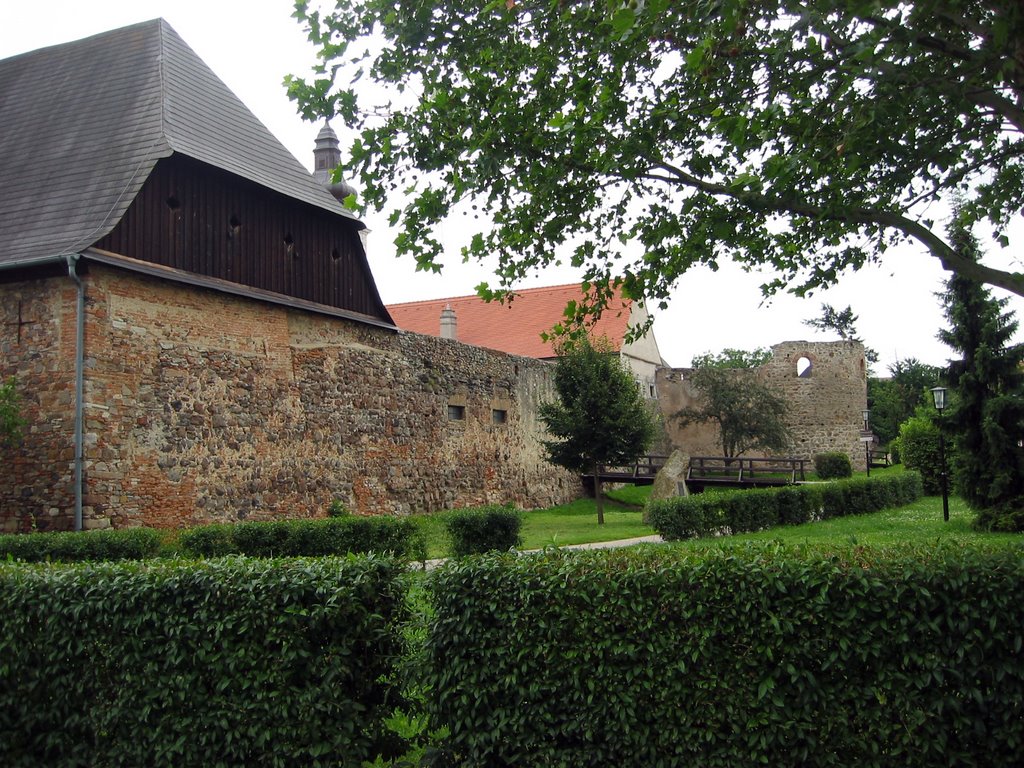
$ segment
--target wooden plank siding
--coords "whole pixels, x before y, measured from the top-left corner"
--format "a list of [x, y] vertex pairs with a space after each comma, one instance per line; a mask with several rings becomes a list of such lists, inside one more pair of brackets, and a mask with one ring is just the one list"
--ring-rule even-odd
[[99, 249], [145, 261], [367, 315], [389, 321], [370, 273], [358, 232], [359, 222], [305, 204], [188, 157], [173, 155], [160, 161], [121, 221], [110, 234], [94, 245]]

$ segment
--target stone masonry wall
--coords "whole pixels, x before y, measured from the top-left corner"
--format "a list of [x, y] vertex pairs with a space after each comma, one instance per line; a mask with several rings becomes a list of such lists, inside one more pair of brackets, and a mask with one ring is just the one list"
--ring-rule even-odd
[[[213, 521], [319, 516], [336, 497], [358, 514], [399, 514], [489, 503], [537, 507], [569, 500], [579, 493], [579, 479], [544, 462], [535, 405], [552, 394], [547, 363], [491, 352], [444, 339], [394, 332], [92, 265], [87, 278], [84, 526], [90, 527], [146, 525], [175, 528]], [[3, 328], [4, 374], [17, 373], [29, 424], [23, 445], [4, 450], [4, 460], [15, 468], [0, 481], [0, 529], [69, 529], [73, 512], [72, 457], [74, 342], [74, 285], [65, 277], [0, 288], [8, 316], [18, 303], [36, 320], [26, 326], [7, 316]], [[464, 420], [449, 420], [449, 405], [462, 410]]]
[[0, 447], [0, 532], [20, 529], [65, 527], [64, 519], [71, 520], [74, 502], [73, 473], [75, 322], [76, 288], [69, 278], [27, 281], [13, 286], [0, 286], [0, 310], [3, 318], [0, 334], [0, 377], [16, 376], [23, 417], [26, 421], [22, 446]]
[[[859, 440], [862, 423], [862, 410], [866, 404], [866, 370], [863, 345], [854, 341], [816, 342], [794, 341], [773, 345], [771, 360], [758, 369], [758, 376], [782, 394], [789, 405], [789, 423], [794, 439], [790, 455], [811, 459], [816, 454], [829, 451], [841, 451], [850, 456], [855, 468], [863, 470], [865, 466], [864, 446]], [[659, 369], [657, 381], [659, 400], [672, 444], [692, 456], [716, 456], [722, 453], [717, 427], [709, 423], [692, 425], [682, 429], [671, 416], [683, 408], [696, 404], [700, 396], [688, 379], [688, 369]], [[811, 365], [806, 375], [798, 376], [798, 362], [804, 357]]]

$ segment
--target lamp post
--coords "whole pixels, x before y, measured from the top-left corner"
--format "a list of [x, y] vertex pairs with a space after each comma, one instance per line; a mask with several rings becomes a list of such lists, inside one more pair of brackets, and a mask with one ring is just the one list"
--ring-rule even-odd
[[944, 436], [942, 421], [942, 414], [947, 405], [947, 389], [943, 387], [935, 387], [930, 390], [933, 397], [934, 405], [939, 415], [939, 445], [941, 470], [940, 475], [943, 506], [943, 517], [945, 522], [949, 522], [948, 493], [948, 476], [945, 453]]
[[866, 469], [867, 477], [870, 477], [871, 449], [871, 442], [873, 439], [869, 426], [870, 410], [866, 408], [862, 411], [863, 424], [862, 439], [865, 446]]

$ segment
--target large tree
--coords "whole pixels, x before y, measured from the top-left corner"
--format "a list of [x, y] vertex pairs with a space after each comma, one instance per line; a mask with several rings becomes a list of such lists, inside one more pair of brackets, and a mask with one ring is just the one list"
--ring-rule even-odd
[[543, 443], [550, 461], [569, 470], [593, 475], [598, 524], [605, 523], [600, 467], [632, 463], [645, 454], [654, 436], [653, 417], [631, 373], [626, 369], [618, 356], [610, 353], [605, 343], [592, 344], [585, 336], [562, 343], [554, 375], [554, 385], [558, 400], [540, 404], [539, 413], [551, 438]]
[[927, 391], [938, 385], [944, 376], [944, 369], [924, 363], [914, 358], [896, 361], [888, 367], [889, 378], [869, 377], [868, 382], [868, 406], [871, 412], [871, 426], [883, 446], [889, 443], [899, 434], [900, 425], [915, 415], [916, 409], [923, 404], [931, 408], [931, 398]]
[[[1024, 345], [1011, 343], [1018, 324], [1011, 312], [1005, 310], [1006, 300], [995, 299], [980, 283], [962, 276], [955, 276], [949, 280], [944, 301], [949, 327], [938, 336], [960, 356], [949, 365], [947, 379], [956, 392], [947, 422], [955, 437], [954, 477], [959, 494], [979, 513], [978, 524], [982, 527], [1024, 531], [1024, 450], [1021, 446], [1024, 425]], [[976, 258], [978, 251], [977, 243], [962, 220], [957, 219], [951, 229], [952, 240], [964, 258]]]
[[704, 364], [692, 370], [688, 378], [701, 396], [700, 403], [678, 410], [673, 416], [684, 427], [692, 423], [711, 422], [717, 425], [724, 456], [730, 459], [751, 450], [780, 451], [787, 450], [791, 442], [791, 434], [787, 423], [788, 405], [784, 397], [759, 378], [755, 368], [734, 365], [735, 354], [716, 359], [712, 356], [705, 356]]
[[[513, 286], [520, 276], [564, 257], [572, 261], [596, 287], [620, 281], [625, 293], [664, 307], [678, 276], [697, 263], [715, 266], [723, 257], [776, 270], [764, 289], [802, 291], [829, 285], [901, 241], [914, 240], [952, 271], [1024, 295], [1024, 275], [962, 257], [929, 218], [929, 206], [958, 192], [966, 196], [967, 223], [987, 222], [1000, 241], [1024, 197], [1024, 12], [1018, 0], [505, 0], [344, 0], [323, 13], [298, 0], [296, 16], [306, 25], [322, 59], [321, 74], [306, 82], [289, 77], [290, 92], [306, 117], [337, 115], [361, 133], [352, 148], [350, 171], [358, 172], [367, 205], [381, 210], [404, 192], [407, 203], [393, 214], [399, 252], [413, 255], [421, 269], [438, 270], [437, 224], [454, 209], [475, 207], [481, 226], [467, 249], [466, 258], [497, 258], [498, 289]], [[377, 111], [365, 99], [385, 87], [394, 101]]]

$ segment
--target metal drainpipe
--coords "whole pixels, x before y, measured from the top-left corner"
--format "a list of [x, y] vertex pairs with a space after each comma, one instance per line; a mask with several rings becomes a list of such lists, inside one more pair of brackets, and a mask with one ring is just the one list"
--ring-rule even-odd
[[66, 258], [69, 277], [77, 284], [76, 329], [75, 393], [74, 452], [74, 482], [75, 490], [74, 531], [81, 531], [83, 527], [82, 512], [83, 459], [84, 357], [85, 286], [76, 270], [76, 266], [81, 254], [68, 254]]

